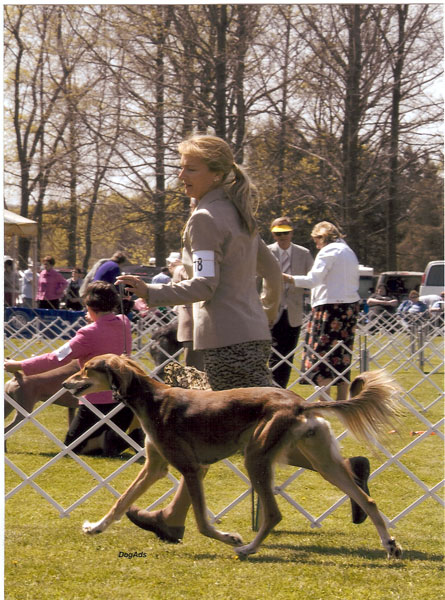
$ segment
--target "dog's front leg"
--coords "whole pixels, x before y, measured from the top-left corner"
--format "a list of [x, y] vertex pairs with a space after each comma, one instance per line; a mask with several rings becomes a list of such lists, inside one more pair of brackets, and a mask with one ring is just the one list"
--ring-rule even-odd
[[104, 532], [114, 521], [120, 520], [132, 504], [138, 498], [152, 485], [168, 473], [168, 463], [158, 452], [154, 446], [150, 443], [146, 443], [146, 461], [142, 469], [136, 478], [129, 487], [120, 497], [110, 510], [102, 519], [95, 523], [85, 521], [83, 525], [83, 531], [87, 534], [96, 534]]
[[237, 533], [222, 532], [213, 527], [208, 520], [202, 481], [202, 473], [199, 471], [183, 473], [187, 486], [191, 500], [198, 528], [201, 534], [232, 546], [239, 546], [243, 544], [241, 536]]

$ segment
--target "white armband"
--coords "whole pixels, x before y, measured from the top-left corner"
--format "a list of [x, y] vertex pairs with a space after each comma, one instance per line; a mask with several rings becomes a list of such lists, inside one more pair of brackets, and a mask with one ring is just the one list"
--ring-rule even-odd
[[200, 250], [202, 251], [193, 252], [193, 275], [196, 277], [215, 277], [215, 252], [212, 250]]
[[55, 353], [59, 362], [65, 359], [72, 351], [72, 350], [70, 345], [68, 341], [67, 343], [60, 347]]

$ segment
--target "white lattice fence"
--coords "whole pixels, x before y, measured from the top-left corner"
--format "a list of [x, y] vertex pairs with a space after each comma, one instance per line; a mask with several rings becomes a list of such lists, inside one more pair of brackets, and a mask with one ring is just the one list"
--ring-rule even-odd
[[[402, 386], [401, 402], [406, 409], [408, 430], [399, 434], [390, 434], [389, 444], [378, 444], [380, 465], [373, 457], [374, 468], [370, 480], [389, 482], [394, 469], [409, 479], [408, 503], [394, 515], [385, 517], [389, 525], [393, 525], [429, 499], [443, 507], [444, 503], [439, 493], [444, 484], [443, 480], [434, 481], [414, 471], [410, 464], [411, 455], [424, 451], [429, 456], [434, 452], [440, 461], [442, 455], [444, 419], [441, 408], [443, 397], [443, 330], [439, 323], [425, 322], [407, 325], [394, 318], [392, 322], [368, 323], [363, 319], [358, 328], [354, 353], [351, 358], [353, 371], [358, 372], [370, 369], [385, 368]], [[12, 483], [6, 487], [6, 501], [29, 486], [54, 506], [61, 516], [68, 515], [99, 491], [105, 489], [117, 498], [123, 490], [114, 488], [113, 482], [143, 456], [144, 450], [109, 420], [120, 409], [121, 404], [103, 418], [134, 448], [134, 453], [123, 462], [119, 461], [117, 468], [104, 475], [92, 467], [87, 457], [78, 456], [71, 450], [81, 439], [66, 447], [60, 439], [64, 434], [63, 428], [58, 434], [44, 425], [45, 412], [62, 391], [28, 414], [9, 397], [4, 398], [25, 415], [24, 420], [7, 433], [9, 451], [5, 459]], [[33, 351], [38, 353], [49, 351], [64, 342], [83, 322], [61, 326], [59, 334], [46, 337], [41, 323], [33, 322], [24, 324], [6, 324], [5, 355], [18, 360]], [[346, 496], [339, 497], [319, 515], [313, 515], [300, 497], [308, 474], [303, 468], [290, 474], [286, 473], [276, 487], [276, 493], [306, 518], [314, 526], [320, 526], [323, 521], [346, 501]], [[78, 473], [86, 473], [95, 485], [87, 484], [84, 492], [69, 504], [51, 495], [50, 474], [63, 469], [67, 459], [75, 462], [79, 469]], [[156, 368], [146, 360], [153, 342], [150, 336], [159, 326], [168, 322], [170, 316], [157, 312], [135, 323], [133, 327], [133, 356], [154, 377], [163, 365]], [[20, 456], [27, 452], [27, 433], [30, 427], [36, 429], [51, 445], [50, 460], [43, 459], [39, 467], [30, 473], [21, 464]], [[244, 472], [227, 459], [223, 464], [239, 479], [240, 493], [221, 510], [209, 514], [213, 521], [219, 519], [240, 503], [251, 498], [251, 485]], [[292, 367], [294, 374], [290, 387], [296, 391], [304, 375], [299, 369], [300, 356], [305, 346], [302, 339], [296, 350], [296, 358]], [[179, 481], [169, 473], [170, 486], [150, 507], [160, 504], [176, 490]], [[346, 456], [357, 450], [347, 432], [338, 431], [338, 438], [345, 447]], [[311, 392], [307, 397], [312, 400], [327, 393], [308, 386], [303, 389]], [[39, 334], [22, 337], [29, 328], [34, 329]], [[101, 425], [97, 423], [85, 436]], [[173, 357], [179, 361], [179, 350]], [[343, 378], [338, 372], [338, 382]], [[52, 407], [52, 411], [64, 409]], [[166, 362], [172, 357], [166, 355]], [[98, 410], [90, 405], [92, 411]]]

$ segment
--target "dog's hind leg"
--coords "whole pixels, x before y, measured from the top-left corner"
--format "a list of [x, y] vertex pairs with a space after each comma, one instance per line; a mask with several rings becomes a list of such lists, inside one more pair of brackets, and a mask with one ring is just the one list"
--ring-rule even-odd
[[273, 475], [271, 457], [267, 455], [260, 455], [246, 451], [245, 464], [252, 484], [259, 497], [261, 508], [261, 522], [259, 530], [256, 536], [250, 543], [235, 549], [236, 554], [242, 557], [256, 553], [263, 540], [267, 537], [271, 530], [281, 521], [282, 517], [273, 493], [272, 485], [273, 479]]
[[207, 511], [203, 487], [202, 478], [203, 474], [200, 467], [194, 469], [188, 468], [183, 474], [191, 500], [199, 532], [203, 535], [219, 541], [226, 544], [234, 546], [239, 546], [243, 544], [243, 541], [239, 534], [220, 531], [211, 525], [207, 517]]
[[138, 498], [152, 485], [157, 481], [167, 475], [168, 469], [168, 463], [159, 453], [151, 443], [147, 441], [146, 446], [146, 452], [147, 456], [146, 461], [142, 469], [136, 478], [129, 487], [120, 497], [107, 514], [99, 521], [95, 523], [91, 523], [87, 520], [83, 525], [83, 531], [87, 534], [95, 534], [104, 532], [114, 521], [120, 520], [134, 501]]
[[328, 422], [318, 416], [307, 420], [310, 427], [297, 444], [298, 449], [305, 455], [316, 470], [328, 481], [340, 489], [356, 502], [368, 515], [374, 524], [384, 547], [389, 557], [401, 558], [402, 549], [390, 535], [374, 500], [365, 493], [355, 482], [352, 474], [340, 452], [338, 444], [330, 429]]

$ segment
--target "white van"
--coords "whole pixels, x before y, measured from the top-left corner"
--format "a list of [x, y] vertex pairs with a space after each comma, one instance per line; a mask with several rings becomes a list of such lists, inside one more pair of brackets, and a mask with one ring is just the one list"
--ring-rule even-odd
[[438, 260], [429, 262], [422, 277], [421, 283], [419, 291], [420, 296], [437, 295], [439, 296], [444, 290], [444, 276], [445, 260]]
[[374, 287], [374, 269], [360, 264], [359, 267], [359, 295], [362, 300], [366, 300], [369, 296]]

